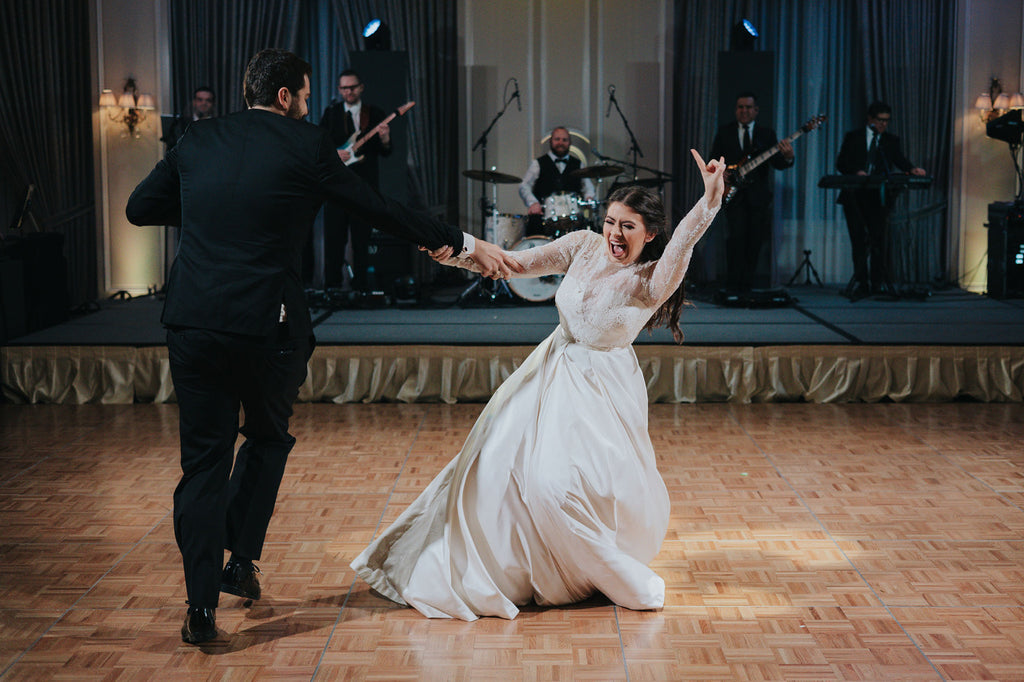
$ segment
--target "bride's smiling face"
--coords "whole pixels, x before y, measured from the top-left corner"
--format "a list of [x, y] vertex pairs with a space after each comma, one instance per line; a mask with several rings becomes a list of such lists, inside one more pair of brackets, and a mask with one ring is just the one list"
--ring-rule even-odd
[[636, 262], [647, 242], [651, 241], [655, 237], [655, 232], [648, 232], [643, 217], [621, 202], [614, 202], [609, 206], [603, 225], [603, 235], [605, 239], [608, 257], [613, 261], [623, 265], [627, 265]]

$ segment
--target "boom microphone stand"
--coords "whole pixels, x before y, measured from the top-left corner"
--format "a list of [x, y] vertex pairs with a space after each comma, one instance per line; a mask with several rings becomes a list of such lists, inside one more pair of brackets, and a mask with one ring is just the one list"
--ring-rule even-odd
[[627, 119], [620, 108], [615, 95], [615, 85], [609, 85], [609, 108], [607, 116], [610, 115], [611, 106], [614, 106], [631, 140], [631, 144], [627, 154], [632, 154], [632, 163], [630, 164], [633, 168], [633, 180], [637, 180], [637, 174], [638, 164], [637, 157], [643, 157], [644, 155], [640, 149], [639, 144], [633, 132], [630, 127]]
[[[487, 138], [514, 98], [521, 111], [520, 97], [517, 80], [510, 78], [505, 84], [504, 93], [508, 92], [509, 83], [515, 83], [515, 91], [509, 96], [503, 95], [503, 105], [477, 140], [471, 151], [481, 150], [481, 166], [483, 173], [487, 174]], [[457, 301], [462, 304], [471, 294], [478, 291], [492, 302], [496, 300], [499, 295], [504, 296], [511, 300], [513, 296], [504, 280], [500, 280], [495, 283], [479, 275], [475, 281], [460, 294]], [[487, 180], [482, 179], [481, 185], [482, 191], [479, 203], [481, 210], [481, 234], [485, 234], [488, 214], [496, 218], [497, 211], [496, 186], [492, 178], [492, 186], [493, 201], [487, 200]]]

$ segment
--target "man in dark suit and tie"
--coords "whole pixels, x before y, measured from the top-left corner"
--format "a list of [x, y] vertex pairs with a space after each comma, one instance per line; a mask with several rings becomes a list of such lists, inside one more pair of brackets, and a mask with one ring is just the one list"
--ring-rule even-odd
[[[169, 362], [179, 406], [182, 477], [174, 493], [174, 530], [183, 561], [189, 607], [182, 630], [183, 641], [196, 644], [216, 638], [215, 614], [220, 590], [253, 600], [261, 596], [253, 560], [259, 559], [287, 458], [296, 440], [288, 433], [289, 418], [314, 345], [311, 320], [299, 274], [301, 250], [323, 200], [336, 202], [395, 235], [433, 249], [449, 246], [469, 253], [489, 277], [506, 276], [513, 267], [498, 248], [382, 197], [344, 166], [326, 132], [306, 122], [311, 66], [290, 52], [268, 48], [252, 58], [245, 72], [244, 93], [249, 109], [227, 116], [196, 121], [131, 195], [125, 212], [133, 225], [181, 225], [180, 247], [168, 279], [162, 322], [166, 326]], [[239, 430], [246, 438], [234, 458], [234, 446]], [[239, 429], [239, 407], [244, 408], [244, 425]], [[233, 554], [222, 570], [225, 548]]]
[[[845, 292], [852, 299], [863, 298], [871, 293], [878, 294], [892, 293], [888, 270], [888, 225], [890, 209], [899, 192], [888, 187], [883, 194], [879, 187], [841, 190], [837, 200], [843, 207], [851, 242], [854, 274]], [[867, 126], [849, 132], [845, 135], [836, 163], [837, 169], [841, 174], [885, 177], [898, 172], [919, 176], [926, 175], [926, 170], [915, 166], [903, 155], [898, 137], [886, 131], [892, 116], [891, 106], [876, 100], [867, 109]]]
[[[370, 264], [369, 248], [373, 226], [355, 215], [351, 215], [340, 207], [329, 204], [324, 208], [323, 232], [324, 283], [325, 289], [343, 286], [346, 243], [351, 239], [352, 257], [352, 287], [360, 292], [372, 288], [365, 275]], [[357, 139], [377, 127], [385, 118], [384, 111], [363, 101], [362, 96], [366, 86], [356, 71], [348, 69], [340, 74], [338, 82], [339, 100], [326, 108], [319, 125], [329, 132], [342, 161], [349, 163], [352, 156], [351, 152], [343, 147], [355, 135]], [[380, 131], [360, 147], [349, 167], [361, 178], [375, 189], [379, 189], [379, 158], [391, 155], [390, 127], [385, 123]]]
[[[779, 151], [767, 162], [748, 175], [744, 183], [724, 209], [727, 225], [726, 249], [727, 267], [727, 287], [734, 291], [747, 291], [752, 287], [762, 248], [772, 234], [773, 178], [768, 164], [777, 169], [785, 169], [794, 165], [794, 151], [789, 141], [784, 139], [779, 143]], [[759, 109], [756, 96], [753, 92], [745, 91], [736, 95], [735, 120], [718, 129], [709, 157], [715, 159], [724, 157], [727, 165], [735, 165], [776, 145], [777, 137], [772, 129], [756, 124]]]

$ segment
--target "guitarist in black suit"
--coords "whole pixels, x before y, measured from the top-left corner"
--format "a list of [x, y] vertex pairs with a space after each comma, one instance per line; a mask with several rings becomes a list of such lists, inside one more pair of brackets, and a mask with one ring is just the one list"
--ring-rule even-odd
[[[173, 149], [134, 190], [125, 209], [130, 222], [137, 225], [181, 225], [180, 247], [169, 276], [162, 320], [167, 329], [168, 358], [179, 407], [182, 477], [174, 493], [174, 531], [183, 560], [189, 607], [182, 630], [183, 641], [196, 644], [216, 638], [215, 613], [220, 591], [258, 600], [261, 592], [253, 561], [259, 559], [288, 455], [296, 440], [287, 432], [292, 404], [304, 379], [314, 343], [311, 320], [299, 273], [302, 247], [323, 201], [334, 201], [392, 234], [433, 249], [449, 246], [469, 253], [488, 276], [499, 277], [519, 268], [496, 247], [381, 196], [343, 165], [327, 132], [305, 121], [311, 66], [290, 52], [270, 48], [254, 55], [245, 72], [244, 93], [249, 109], [228, 116], [195, 121]], [[235, 458], [234, 447], [239, 431], [246, 437]], [[244, 408], [244, 425], [239, 429], [239, 407]], [[222, 570], [225, 548], [233, 554]]]
[[778, 144], [780, 149], [770, 160], [750, 173], [731, 201], [724, 208], [727, 225], [726, 251], [727, 261], [727, 286], [731, 291], [747, 291], [752, 287], [761, 251], [772, 232], [773, 178], [768, 164], [777, 169], [785, 169], [794, 165], [794, 152], [789, 140], [778, 141], [774, 130], [755, 124], [759, 110], [756, 95], [746, 90], [736, 95], [735, 120], [719, 128], [712, 145], [710, 158], [716, 159], [724, 156], [727, 166], [735, 165]]
[[[893, 188], [886, 188], [884, 199], [879, 187], [874, 188], [842, 189], [837, 200], [843, 207], [850, 237], [854, 267], [854, 275], [845, 292], [852, 299], [862, 298], [870, 294], [893, 294], [888, 272], [888, 226], [890, 209], [899, 193]], [[842, 174], [885, 176], [906, 173], [917, 176], [926, 176], [926, 170], [915, 166], [903, 155], [898, 137], [886, 131], [892, 116], [891, 106], [876, 100], [867, 109], [867, 126], [849, 132], [845, 135], [836, 163], [837, 170]]]
[[[373, 226], [337, 207], [328, 204], [324, 210], [324, 284], [326, 288], [339, 287], [343, 284], [344, 258], [347, 240], [351, 237], [353, 258], [352, 269], [353, 289], [367, 290], [366, 273], [369, 263], [369, 245]], [[365, 85], [356, 71], [348, 69], [339, 74], [338, 91], [340, 99], [326, 108], [319, 125], [328, 131], [336, 146], [340, 148], [352, 139], [361, 137], [380, 125], [386, 116], [383, 110], [362, 101]], [[379, 158], [389, 156], [392, 152], [389, 127], [385, 123], [376, 135], [370, 138], [355, 154], [357, 160], [349, 166], [356, 174], [375, 189], [379, 189]], [[339, 149], [338, 156], [348, 164], [353, 154], [346, 149]]]

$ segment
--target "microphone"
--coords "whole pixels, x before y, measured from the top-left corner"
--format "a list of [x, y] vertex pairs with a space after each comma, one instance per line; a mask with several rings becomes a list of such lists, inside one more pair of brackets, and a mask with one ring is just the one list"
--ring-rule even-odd
[[609, 117], [612, 109], [612, 103], [616, 100], [614, 95], [615, 91], [615, 87], [613, 84], [608, 87], [609, 96], [609, 100], [608, 107], [606, 113], [606, 118]]
[[521, 101], [518, 83], [517, 79], [512, 78], [515, 85], [515, 91], [513, 96], [516, 100], [517, 106], [517, 110], [521, 112]]

